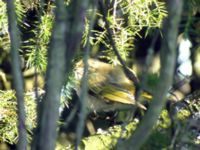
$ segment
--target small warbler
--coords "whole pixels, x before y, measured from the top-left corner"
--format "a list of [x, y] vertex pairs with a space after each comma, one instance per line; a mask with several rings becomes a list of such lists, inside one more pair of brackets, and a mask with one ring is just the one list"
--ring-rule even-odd
[[[105, 63], [95, 59], [90, 58], [88, 61], [88, 91], [89, 99], [98, 100], [98, 101], [95, 107], [102, 107], [100, 101], [102, 102], [103, 101], [105, 105], [107, 101], [108, 102], [112, 102], [120, 104], [136, 105], [146, 110], [145, 106], [144, 106], [135, 100], [135, 88], [133, 82], [128, 79], [124, 73], [122, 68], [120, 65], [116, 66], [110, 65], [112, 64]], [[75, 77], [78, 81], [80, 81], [83, 75], [83, 71], [84, 65], [82, 60], [75, 64]], [[145, 92], [143, 92], [140, 96], [146, 99], [151, 99], [151, 95]], [[80, 82], [79, 82], [78, 87], [77, 89], [80, 89]], [[81, 91], [77, 90], [78, 91], [77, 94]], [[90, 104], [93, 105], [95, 104]]]

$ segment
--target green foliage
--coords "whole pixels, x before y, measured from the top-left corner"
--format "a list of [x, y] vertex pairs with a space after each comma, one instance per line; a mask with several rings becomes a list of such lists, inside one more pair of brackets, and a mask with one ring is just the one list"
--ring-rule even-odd
[[8, 34], [8, 27], [7, 20], [6, 7], [6, 3], [5, 3], [2, 1], [0, 1], [0, 15], [1, 13], [0, 18], [0, 30], [1, 36], [5, 34]]
[[184, 9], [183, 7], [184, 12], [182, 24], [181, 23], [180, 27], [183, 28], [183, 34], [184, 38], [187, 38], [192, 39], [196, 41], [198, 41], [199, 40], [195, 38], [198, 38], [199, 36], [199, 32], [198, 28], [199, 29], [198, 25], [199, 19], [198, 13], [200, 12], [200, 1], [198, 0], [189, 0], [191, 1], [185, 0], [184, 5]]
[[85, 20], [85, 27], [82, 39], [82, 44], [84, 48], [87, 42], [87, 38], [88, 39], [87, 37], [89, 36], [90, 29], [89, 22], [90, 22], [86, 17]]
[[[44, 71], [46, 70], [47, 62], [47, 51], [50, 38], [51, 34], [53, 19], [55, 17], [49, 14], [44, 14], [41, 18], [41, 23], [36, 23], [37, 27], [33, 32], [35, 36], [35, 37], [31, 39], [27, 42], [31, 43], [27, 46], [26, 47], [29, 52], [27, 55], [28, 57], [27, 63], [27, 67], [35, 67], [40, 71]], [[36, 36], [36, 40], [35, 38]]]
[[72, 1], [70, 0], [64, 0], [64, 2], [66, 5], [70, 5], [68, 4]]
[[178, 120], [185, 120], [192, 114], [188, 111], [190, 110], [185, 109], [181, 109], [181, 110], [177, 112], [176, 117]]
[[165, 109], [163, 110], [162, 111], [160, 115], [159, 119], [157, 123], [157, 128], [160, 129], [166, 129], [170, 127], [171, 125], [171, 121], [169, 117], [168, 111]]
[[[7, 14], [6, 3], [2, 1], [0, 1], [0, 15], [1, 13], [0, 18], [0, 49], [1, 49], [5, 52], [3, 53], [8, 53], [8, 52], [10, 48], [10, 41], [8, 31], [8, 25]], [[20, 2], [20, 0], [16, 0], [15, 2], [16, 12], [17, 16], [18, 24], [22, 24], [19, 26], [23, 26], [23, 22], [22, 22], [24, 15], [24, 11]]]
[[133, 30], [137, 31], [142, 29], [144, 27], [149, 27], [147, 28], [156, 27], [161, 27], [162, 25], [163, 18], [166, 17], [167, 13], [165, 6], [165, 3], [161, 2], [160, 2], [157, 0], [135, 0], [134, 2], [129, 0], [124, 0], [126, 1], [122, 1], [121, 8], [122, 6], [122, 10], [124, 13], [129, 15], [128, 22], [130, 26], [134, 28]]
[[[166, 8], [164, 3], [157, 0], [112, 0], [113, 5], [107, 13], [107, 19], [111, 28], [116, 46], [122, 58], [126, 60], [129, 54], [134, 48], [134, 44], [136, 37], [140, 36], [140, 31], [146, 27], [146, 33], [147, 35], [152, 28], [160, 28], [162, 25], [163, 18], [167, 16]], [[42, 72], [46, 70], [47, 60], [47, 50], [50, 39], [54, 17], [53, 13], [46, 12], [41, 17], [41, 21], [33, 22], [34, 29], [30, 32], [34, 33], [34, 37], [26, 41], [22, 41], [22, 43], [26, 42], [27, 44], [24, 49], [28, 51], [27, 58], [27, 67], [35, 67]], [[16, 100], [14, 91], [0, 91], [0, 142], [16, 143], [18, 137], [17, 126]], [[101, 133], [94, 138], [92, 136], [87, 138], [82, 141], [82, 145], [91, 149], [92, 145], [97, 150], [97, 145], [102, 146], [101, 144], [102, 140], [106, 140], [104, 144], [108, 147], [113, 147], [119, 137], [125, 138], [129, 137], [133, 130], [135, 130], [137, 124], [135, 122], [131, 125], [126, 127], [126, 131], [132, 131], [130, 132], [122, 132], [121, 125], [110, 129], [104, 133]], [[171, 140], [169, 134], [169, 130], [171, 123], [168, 112], [164, 109], [156, 126], [144, 148], [148, 147], [154, 147], [154, 149], [160, 149], [168, 146]], [[98, 30], [92, 30], [93, 35], [90, 39], [90, 43], [94, 46], [98, 46], [100, 45], [104, 47], [104, 52], [102, 56], [114, 64], [118, 64], [118, 60], [113, 52], [112, 47], [108, 38], [107, 31], [105, 27], [105, 23], [103, 19], [102, 15], [100, 12], [96, 13]], [[10, 44], [8, 32], [8, 26], [6, 10], [6, 3], [0, 0], [0, 53], [1, 51], [0, 64], [9, 52]], [[29, 132], [36, 126], [36, 113], [34, 93], [25, 93], [25, 100], [26, 122], [26, 127]], [[16, 0], [15, 3], [19, 26], [23, 28], [27, 28], [23, 20], [26, 9], [33, 9], [38, 1], [22, 0], [23, 5], [20, 2], [20, 0]], [[67, 80], [68, 81], [61, 94], [61, 104], [65, 103], [65, 100], [71, 98], [71, 90], [76, 85], [73, 73]], [[181, 130], [185, 131], [187, 128], [187, 119], [191, 116], [191, 112], [185, 109], [181, 109], [176, 115], [176, 118]], [[190, 14], [198, 12], [200, 7], [199, 0], [192, 0], [187, 2], [194, 7]], [[85, 31], [83, 37], [83, 47], [88, 39], [90, 27], [89, 26], [89, 20], [86, 19]], [[187, 24], [185, 27], [185, 33], [187, 33], [190, 29], [194, 18], [189, 18]], [[200, 110], [200, 105], [192, 104], [191, 109], [195, 109]], [[152, 77], [150, 82], [154, 85], [157, 80], [157, 77]], [[178, 139], [185, 133], [180, 132]], [[69, 0], [65, 0], [65, 4], [69, 4]], [[187, 135], [187, 137], [194, 137], [191, 135]]]
[[142, 150], [152, 150], [152, 149], [156, 150], [167, 149], [171, 142], [171, 134], [170, 136], [171, 130], [171, 119], [169, 117], [168, 111], [165, 109], [163, 109], [157, 122], [155, 127], [154, 128], [150, 136], [147, 141], [142, 148]]
[[196, 14], [194, 13], [200, 12], [200, 1], [198, 0], [191, 0], [189, 1], [185, 0], [185, 6], [189, 8], [192, 12], [192, 13]]
[[[126, 60], [128, 56], [130, 51], [134, 49], [134, 45], [135, 37], [139, 35], [140, 36], [139, 34], [142, 29], [147, 28], [147, 34], [151, 28], [160, 28], [162, 24], [163, 18], [167, 16], [165, 5], [163, 2], [159, 2], [156, 0], [140, 0], [132, 1], [126, 0], [122, 1], [116, 0], [113, 7], [109, 9], [108, 13], [107, 14], [107, 19], [110, 25], [113, 34], [113, 38], [115, 42], [117, 48], [121, 56], [124, 60]], [[110, 62], [114, 64], [118, 64], [119, 63], [112, 49], [112, 47], [109, 41], [107, 36], [107, 32], [105, 27], [105, 23], [101, 14], [97, 13], [98, 22], [98, 26], [102, 29], [100, 30], [95, 30], [93, 31], [93, 35], [91, 38], [91, 44], [94, 45], [102, 44], [105, 48], [104, 54], [102, 57], [106, 58], [111, 61]]]
[[[24, 20], [23, 19], [25, 16], [26, 11], [28, 11], [28, 9], [32, 9], [36, 6], [37, 0], [33, 2], [30, 2], [17, 0], [15, 2], [17, 18], [18, 20], [18, 25], [23, 29], [28, 30], [34, 34], [34, 37], [30, 39], [24, 39], [26, 40], [21, 42], [26, 44], [21, 47], [27, 52], [26, 57], [27, 58], [26, 65], [28, 68], [31, 67], [35, 67], [40, 71], [44, 71], [46, 70], [47, 60], [47, 46], [49, 43], [50, 38], [52, 30], [52, 25], [54, 17], [54, 15], [53, 14], [48, 12], [43, 14], [43, 16], [41, 16], [41, 22], [36, 21], [31, 24], [26, 23], [28, 22], [23, 22]], [[3, 53], [6, 57], [9, 52], [10, 46], [10, 41], [8, 33], [8, 26], [6, 8], [6, 3], [2, 1], [0, 1], [0, 14], [1, 12], [0, 21], [0, 49], [2, 49], [4, 53]], [[1, 55], [0, 60], [4, 58], [3, 55], [2, 57]], [[36, 28], [30, 28], [31, 26], [33, 27], [34, 26]]]
[[21, 0], [21, 2], [23, 5], [25, 9], [25, 10], [32, 9], [36, 8], [38, 4], [39, 0]]
[[[17, 109], [16, 106], [17, 104], [14, 91], [10, 91], [0, 91], [0, 102], [1, 100], [0, 107], [0, 142], [7, 142], [11, 144], [16, 143], [18, 138], [17, 123], [17, 112], [16, 114]], [[34, 98], [33, 93], [27, 93], [25, 96], [25, 102], [26, 120], [26, 128], [29, 133], [31, 133], [31, 131], [36, 125], [36, 107]], [[31, 138], [30, 134], [29, 136], [29, 140]]]
[[65, 86], [63, 86], [61, 93], [61, 107], [63, 104], [67, 104], [69, 99], [70, 101], [72, 98], [72, 90], [75, 89], [78, 81], [75, 79], [75, 76], [73, 72], [71, 72], [68, 76], [68, 78], [67, 78]]

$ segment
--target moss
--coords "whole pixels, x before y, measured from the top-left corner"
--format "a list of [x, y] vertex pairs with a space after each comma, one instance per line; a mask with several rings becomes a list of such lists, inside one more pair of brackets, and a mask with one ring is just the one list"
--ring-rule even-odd
[[176, 116], [178, 120], [184, 120], [188, 118], [191, 114], [189, 111], [190, 110], [182, 109], [179, 111], [178, 112]]
[[134, 121], [130, 123], [123, 128], [122, 126], [115, 126], [108, 129], [110, 130], [103, 132], [102, 132], [93, 136], [91, 136], [82, 140], [82, 143], [80, 147], [81, 150], [83, 149], [86, 150], [94, 150], [92, 149], [98, 150], [113, 149], [116, 145], [118, 141], [119, 138], [126, 139], [130, 137], [132, 132], [136, 129], [137, 125], [137, 123], [138, 122]]
[[157, 123], [157, 128], [161, 129], [165, 129], [170, 127], [171, 123], [171, 122], [168, 111], [166, 109], [162, 110], [162, 111], [160, 115], [160, 117]]
[[171, 142], [171, 137], [170, 132], [171, 134], [170, 128], [171, 126], [171, 122], [168, 111], [165, 108], [161, 113], [159, 119], [150, 136], [147, 141], [142, 148], [142, 150], [162, 150], [167, 149]]

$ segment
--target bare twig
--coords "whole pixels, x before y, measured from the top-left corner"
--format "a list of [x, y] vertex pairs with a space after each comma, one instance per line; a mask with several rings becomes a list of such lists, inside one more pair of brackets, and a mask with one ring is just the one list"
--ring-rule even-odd
[[157, 31], [153, 39], [149, 48], [148, 49], [147, 58], [146, 56], [145, 64], [142, 74], [141, 78], [140, 87], [136, 93], [135, 94], [135, 99], [138, 99], [141, 94], [142, 91], [146, 85], [148, 72], [148, 68], [150, 67], [153, 57], [154, 53], [154, 49], [153, 49], [155, 45], [155, 43], [158, 38], [159, 32]]
[[70, 112], [66, 119], [65, 118], [64, 123], [62, 127], [66, 129], [67, 129], [72, 120], [76, 114], [78, 110], [79, 106], [78, 107], [78, 103], [76, 103], [72, 110]]
[[169, 147], [170, 150], [173, 150], [175, 146], [175, 143], [177, 139], [178, 135], [180, 132], [180, 126], [179, 124], [172, 138], [171, 143]]
[[[87, 103], [88, 95], [88, 67], [89, 69], [88, 61], [91, 47], [89, 41], [89, 39], [91, 35], [91, 31], [90, 29], [93, 28], [95, 16], [96, 13], [94, 11], [90, 19], [89, 31], [89, 33], [87, 37], [87, 42], [85, 47], [84, 48], [84, 52], [85, 50], [83, 61], [84, 65], [83, 76], [81, 82], [81, 89], [79, 98], [80, 100], [80, 105], [81, 109], [80, 111], [79, 120], [76, 129], [76, 133], [77, 137], [76, 140], [75, 149], [78, 149], [78, 145], [80, 144], [82, 136], [84, 129], [85, 120], [88, 112], [87, 111], [87, 107], [88, 101]], [[96, 1], [93, 10], [96, 11]]]
[[[40, 106], [39, 99], [39, 95], [38, 90], [39, 92], [38, 85], [38, 70], [36, 66], [34, 66], [34, 83], [35, 93], [37, 105], [37, 114], [38, 112], [37, 116], [39, 116], [39, 104]], [[35, 65], [37, 60], [38, 55], [37, 56], [36, 54], [38, 54], [39, 49], [40, 38], [39, 35], [40, 37], [39, 31], [40, 33], [40, 28], [38, 27], [36, 31], [36, 39], [35, 46], [34, 51], [35, 49], [35, 55], [34, 61]], [[42, 22], [41, 18], [43, 13], [44, 4], [44, 0], [40, 0], [40, 4], [38, 10], [39, 10], [38, 13], [38, 24], [41, 24]]]

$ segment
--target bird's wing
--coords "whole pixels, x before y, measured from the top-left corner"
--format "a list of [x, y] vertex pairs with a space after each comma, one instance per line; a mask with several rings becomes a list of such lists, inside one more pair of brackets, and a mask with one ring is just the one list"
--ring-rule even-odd
[[135, 104], [135, 98], [133, 94], [134, 93], [129, 93], [131, 92], [119, 86], [108, 83], [107, 84], [99, 86], [97, 85], [93, 85], [91, 88], [89, 85], [89, 88], [94, 94], [98, 96], [102, 99], [107, 100], [114, 102], [118, 102], [126, 104]]

